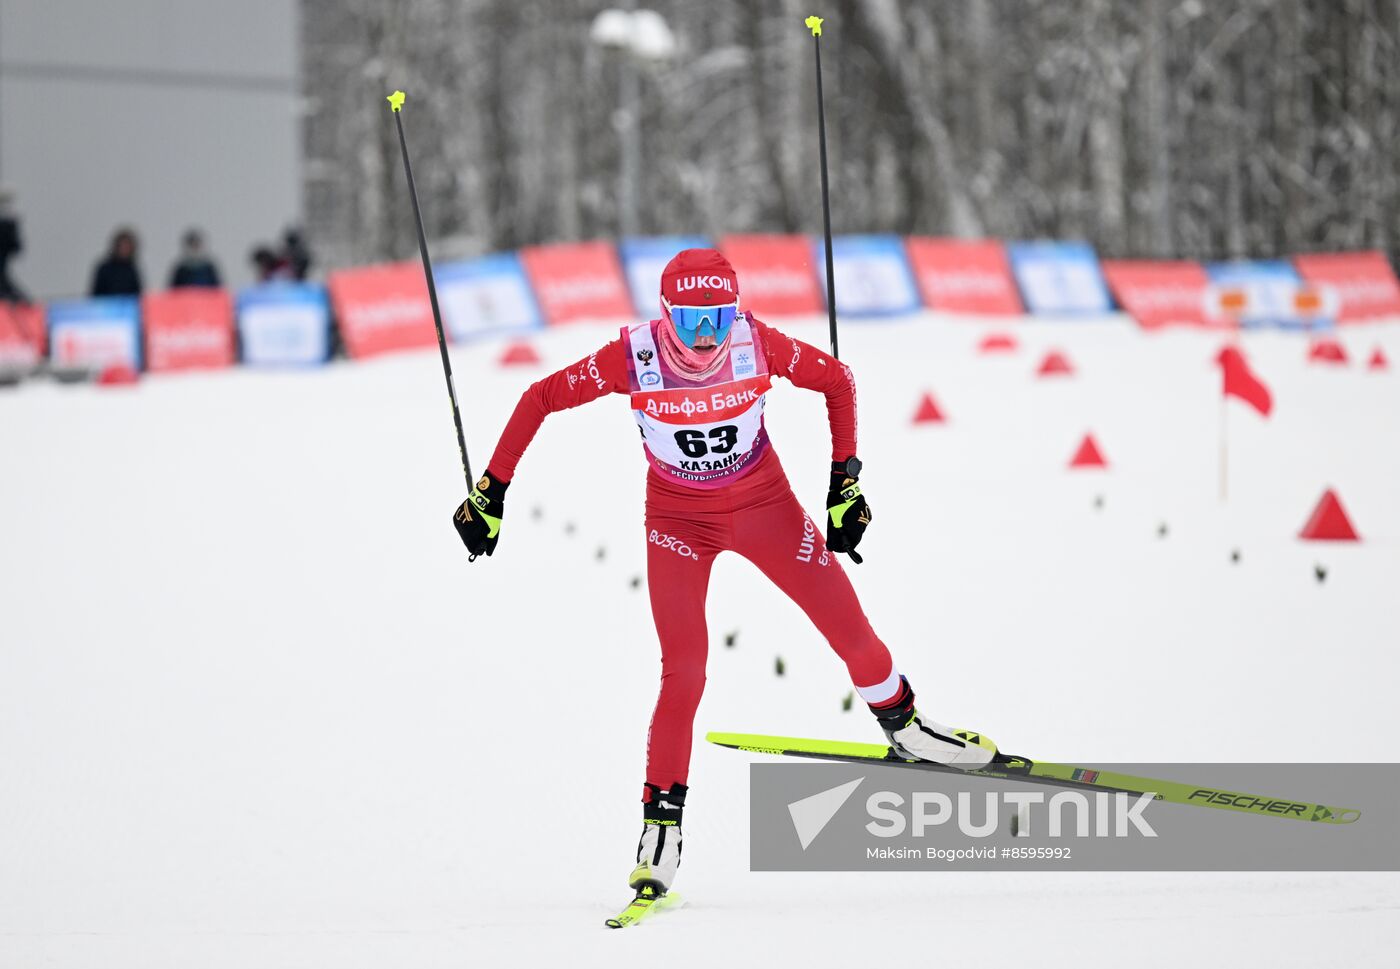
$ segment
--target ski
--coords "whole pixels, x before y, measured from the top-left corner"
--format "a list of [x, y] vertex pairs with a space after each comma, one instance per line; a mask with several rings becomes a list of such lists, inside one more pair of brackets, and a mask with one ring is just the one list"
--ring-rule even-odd
[[935, 763], [900, 758], [886, 745], [709, 731], [707, 741], [723, 747], [757, 753], [851, 763], [865, 763], [938, 772], [970, 775], [1087, 790], [1136, 794], [1151, 793], [1157, 801], [1214, 808], [1253, 814], [1332, 824], [1349, 824], [1358, 820], [1361, 811], [1315, 803], [1217, 789], [1064, 764], [1039, 761], [998, 753], [990, 766], [969, 772]]
[[656, 893], [651, 887], [644, 887], [635, 897], [618, 915], [604, 921], [607, 927], [616, 929], [634, 926], [660, 912], [679, 907], [682, 902], [681, 896], [674, 892]]

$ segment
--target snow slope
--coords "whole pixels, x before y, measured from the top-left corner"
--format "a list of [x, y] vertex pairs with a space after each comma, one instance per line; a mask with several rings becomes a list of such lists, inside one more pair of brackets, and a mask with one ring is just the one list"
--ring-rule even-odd
[[[1400, 939], [1400, 876], [1340, 874], [750, 874], [747, 869], [747, 755], [697, 746], [681, 882], [688, 907], [632, 933], [599, 926], [626, 899], [645, 737], [659, 666], [641, 574], [643, 461], [622, 397], [551, 418], [520, 466], [498, 554], [469, 566], [448, 518], [464, 489], [434, 352], [307, 372], [236, 372], [151, 379], [134, 390], [28, 385], [0, 397], [0, 967], [424, 967], [478, 965], [843, 965], [884, 958], [942, 965], [1096, 964], [1391, 965]], [[860, 381], [862, 481], [877, 515], [851, 575], [877, 628], [938, 719], [985, 728], [1008, 749], [1069, 761], [1395, 759], [1400, 733], [1391, 703], [1400, 666], [1400, 373], [1308, 367], [1298, 336], [1251, 333], [1244, 345], [1278, 401], [1271, 421], [1230, 403], [1230, 498], [1219, 502], [1217, 338], [1189, 331], [1146, 335], [1118, 320], [1018, 323], [1019, 353], [977, 356], [978, 323], [929, 317], [844, 327], [842, 346]], [[840, 711], [848, 686], [836, 657], [776, 590], [744, 584], [750, 565], [726, 555], [712, 579], [710, 684], [696, 727], [879, 740], [865, 713]], [[775, 445], [808, 509], [820, 510], [828, 457], [823, 401], [780, 382], [767, 407]], [[495, 344], [453, 350], [476, 469], [482, 468], [520, 389], [542, 371], [497, 369]], [[1365, 543], [1347, 547], [1302, 544], [1293, 538], [1325, 486], [1336, 486]], [[613, 328], [577, 325], [537, 339], [549, 368], [565, 365], [611, 337]], [[1064, 470], [1081, 434], [1092, 429], [1112, 466], [1106, 473]], [[1400, 361], [1400, 327], [1344, 330], [1354, 361], [1379, 342]], [[1036, 380], [1032, 369], [1047, 347], [1065, 349], [1079, 372], [1069, 380]], [[910, 427], [921, 391], [932, 390], [950, 422]], [[774, 322], [803, 339], [824, 342], [821, 321]]]

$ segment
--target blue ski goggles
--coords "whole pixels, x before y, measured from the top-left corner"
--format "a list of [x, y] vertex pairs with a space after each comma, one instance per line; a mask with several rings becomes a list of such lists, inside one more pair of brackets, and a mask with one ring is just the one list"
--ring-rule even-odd
[[705, 333], [713, 336], [716, 346], [723, 344], [728, 337], [738, 311], [738, 303], [715, 306], [687, 306], [667, 305], [669, 316], [677, 334], [688, 348], [694, 348], [698, 337]]

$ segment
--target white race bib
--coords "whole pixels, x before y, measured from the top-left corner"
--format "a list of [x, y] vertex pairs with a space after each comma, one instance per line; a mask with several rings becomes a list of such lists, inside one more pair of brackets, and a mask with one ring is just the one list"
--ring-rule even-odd
[[662, 369], [651, 324], [641, 324], [627, 330], [629, 352], [632, 359], [632, 407], [648, 451], [661, 470], [688, 482], [717, 480], [748, 466], [757, 449], [767, 446], [763, 428], [763, 409], [770, 380], [765, 361], [746, 316], [737, 316], [731, 335], [732, 342], [727, 363], [703, 382], [690, 382]]

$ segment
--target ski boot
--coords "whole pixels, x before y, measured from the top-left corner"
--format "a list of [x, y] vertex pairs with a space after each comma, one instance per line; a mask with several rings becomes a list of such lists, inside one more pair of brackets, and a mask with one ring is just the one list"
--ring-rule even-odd
[[681, 822], [687, 786], [673, 782], [667, 790], [647, 782], [643, 792], [643, 828], [637, 849], [637, 863], [627, 882], [636, 894], [631, 903], [617, 916], [605, 922], [611, 929], [632, 926], [655, 912], [679, 903], [679, 896], [668, 892], [679, 867], [682, 843]]
[[687, 791], [686, 785], [673, 783], [667, 791], [649, 783], [644, 785], [643, 798], [644, 823], [637, 850], [637, 864], [629, 878], [629, 887], [639, 892], [649, 888], [660, 895], [668, 891], [675, 877], [680, 861], [682, 840], [681, 823], [684, 802]]
[[989, 738], [977, 732], [951, 728], [921, 716], [914, 706], [914, 694], [905, 677], [901, 676], [899, 690], [894, 698], [881, 705], [870, 704], [870, 708], [887, 736], [894, 755], [903, 759], [928, 761], [964, 770], [977, 770], [987, 766], [998, 754], [996, 746]]

